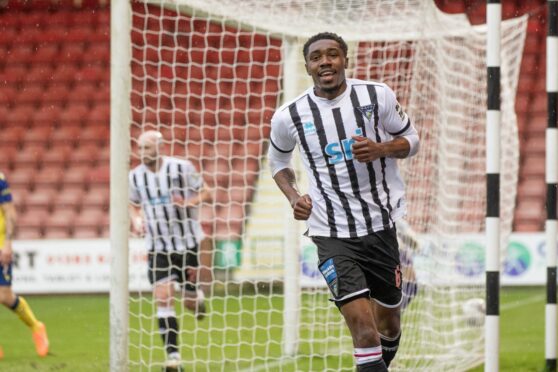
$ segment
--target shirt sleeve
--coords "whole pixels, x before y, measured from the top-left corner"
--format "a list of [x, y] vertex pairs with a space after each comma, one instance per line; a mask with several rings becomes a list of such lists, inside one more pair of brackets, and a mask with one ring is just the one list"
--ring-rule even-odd
[[136, 182], [134, 182], [133, 172], [129, 172], [129, 200], [134, 203], [136, 204], [140, 204], [141, 200], [141, 198], [137, 186]]
[[276, 112], [271, 121], [271, 126], [270, 145], [268, 151], [268, 157], [271, 174], [274, 176], [281, 170], [290, 167], [290, 163], [292, 156], [292, 152], [296, 145], [296, 141], [290, 134], [286, 125], [281, 121], [279, 112]]
[[383, 115], [383, 125], [386, 131], [391, 135], [396, 137], [405, 134], [409, 129], [413, 130], [411, 122], [408, 116], [396, 98], [396, 96], [392, 89], [385, 85], [385, 95]]
[[7, 180], [4, 174], [0, 172], [0, 204], [8, 203], [13, 201], [13, 199], [9, 185]]
[[195, 192], [199, 191], [202, 187], [204, 182], [203, 183], [203, 178], [199, 172], [196, 169], [192, 163], [189, 162], [185, 164], [183, 176], [184, 178], [185, 184], [188, 190], [184, 191], [191, 191]]
[[294, 149], [296, 142], [294, 138], [290, 134], [288, 130], [288, 126], [281, 120], [281, 112], [277, 111], [273, 116], [271, 122], [271, 131], [270, 138], [271, 146], [273, 147], [278, 151], [284, 153], [291, 153]]
[[403, 137], [410, 145], [408, 156], [414, 156], [418, 151], [420, 142], [417, 130], [413, 125], [410, 119], [396, 98], [395, 93], [387, 86], [385, 86], [385, 95], [383, 117], [383, 124], [387, 133], [394, 137]]

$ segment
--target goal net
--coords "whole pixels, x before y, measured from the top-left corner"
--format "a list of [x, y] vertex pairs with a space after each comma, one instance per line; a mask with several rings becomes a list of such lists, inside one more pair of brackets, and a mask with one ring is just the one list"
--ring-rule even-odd
[[[335, 31], [349, 43], [349, 76], [385, 82], [393, 88], [415, 125], [422, 140], [419, 154], [400, 163], [408, 192], [408, 225], [398, 230], [406, 273], [404, 290], [410, 301], [403, 313], [403, 340], [391, 370], [465, 370], [483, 361], [483, 313], [470, 300], [484, 298], [484, 221], [485, 215], [486, 29], [471, 27], [464, 16], [442, 14], [433, 3], [422, 0], [284, 0], [262, 1], [172, 0], [132, 3], [131, 116], [132, 166], [139, 162], [136, 140], [141, 133], [155, 128], [164, 136], [164, 154], [191, 160], [214, 191], [214, 200], [201, 206], [199, 214], [206, 235], [212, 237], [214, 280], [201, 286], [207, 291], [209, 315], [199, 322], [179, 301], [175, 301], [180, 325], [180, 352], [186, 371], [353, 371], [351, 339], [335, 306], [327, 300], [329, 294], [316, 268], [317, 255], [312, 242], [303, 238], [304, 226], [292, 221], [292, 212], [269, 175], [266, 160], [271, 115], [281, 103], [299, 94], [311, 83], [304, 70], [301, 46], [308, 37], [320, 31]], [[523, 18], [502, 22], [502, 121], [501, 226], [503, 247], [511, 229], [518, 170], [518, 143], [514, 102], [527, 20]], [[156, 370], [162, 367], [166, 356], [158, 330], [155, 304], [150, 291], [133, 291], [130, 296], [129, 365], [132, 370]], [[304, 188], [305, 181], [297, 161], [294, 165]]]

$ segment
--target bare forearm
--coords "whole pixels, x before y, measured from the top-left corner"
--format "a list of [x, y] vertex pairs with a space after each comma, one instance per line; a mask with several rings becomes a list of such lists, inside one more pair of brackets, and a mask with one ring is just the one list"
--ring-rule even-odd
[[381, 144], [382, 148], [383, 157], [402, 158], [406, 158], [409, 154], [410, 148], [410, 144], [405, 138], [401, 137], [396, 137], [394, 140], [387, 142]]
[[285, 168], [278, 172], [274, 177], [275, 182], [279, 188], [286, 197], [292, 206], [301, 195], [298, 189], [296, 181], [296, 177], [293, 170], [289, 168]]
[[14, 235], [15, 231], [16, 219], [17, 219], [16, 212], [14, 205], [11, 203], [8, 204], [3, 207], [6, 222], [5, 227], [6, 236], [6, 240], [13, 240]]

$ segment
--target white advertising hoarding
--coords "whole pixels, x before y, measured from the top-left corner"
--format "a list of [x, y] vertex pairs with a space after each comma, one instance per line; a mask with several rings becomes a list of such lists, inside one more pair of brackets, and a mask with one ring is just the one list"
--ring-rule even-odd
[[[96, 240], [31, 240], [14, 242], [13, 288], [16, 293], [24, 294], [33, 293], [39, 294], [56, 293], [108, 293], [110, 286], [110, 241], [105, 239]], [[545, 235], [541, 233], [517, 233], [511, 235], [501, 273], [501, 285], [544, 285], [546, 281], [546, 256]], [[465, 235], [454, 244], [458, 244], [452, 264], [446, 267], [465, 282], [485, 282], [485, 255], [484, 234]], [[150, 287], [147, 277], [146, 251], [142, 240], [130, 240], [130, 254], [129, 287], [131, 291], [149, 291]], [[326, 286], [318, 269], [316, 248], [310, 239], [304, 237], [300, 249], [300, 272], [301, 284], [306, 287]], [[413, 258], [419, 281], [428, 279], [419, 275], [428, 264], [428, 249], [425, 248]]]
[[[106, 239], [92, 240], [23, 240], [14, 242], [13, 281], [13, 288], [16, 293], [24, 294], [31, 293], [43, 294], [52, 293], [90, 293], [109, 292], [110, 286], [110, 241]], [[129, 287], [132, 291], [149, 290], [150, 286], [147, 277], [146, 251], [142, 240], [131, 240], [129, 259], [130, 266]]]

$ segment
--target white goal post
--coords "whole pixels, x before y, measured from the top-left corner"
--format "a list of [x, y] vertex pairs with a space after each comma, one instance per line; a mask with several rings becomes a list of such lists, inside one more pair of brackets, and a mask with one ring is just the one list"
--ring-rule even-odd
[[[182, 357], [186, 371], [353, 371], [351, 339], [315, 268], [315, 247], [302, 237], [304, 225], [292, 221], [290, 207], [271, 179], [265, 156], [273, 110], [311, 84], [304, 69], [301, 46], [310, 35], [329, 30], [342, 36], [350, 44], [348, 76], [385, 82], [392, 87], [420, 133], [422, 144], [418, 155], [400, 164], [407, 187], [409, 228], [399, 239], [414, 266], [407, 279], [417, 282], [418, 293], [403, 313], [403, 338], [391, 371], [465, 370], [483, 362], [483, 322], [476, 317], [473, 301], [484, 296], [484, 247], [479, 238], [485, 227], [486, 193], [485, 174], [486, 28], [470, 26], [465, 16], [440, 13], [433, 2], [422, 0], [218, 0], [169, 0], [142, 2], [117, 0], [112, 3], [111, 66], [111, 243], [113, 248], [111, 291], [111, 371], [160, 369], [165, 359], [151, 294], [127, 291], [127, 176], [127, 163], [138, 164], [135, 138], [144, 131], [154, 129], [163, 132], [166, 155], [189, 158], [215, 192], [214, 201], [203, 206], [199, 214], [207, 234], [213, 239], [215, 281], [206, 284], [210, 314], [199, 322], [177, 301]], [[501, 236], [504, 243], [510, 233], [516, 193], [519, 151], [514, 103], [526, 28], [526, 17], [502, 22], [501, 107]], [[306, 181], [299, 171], [302, 188]]]

